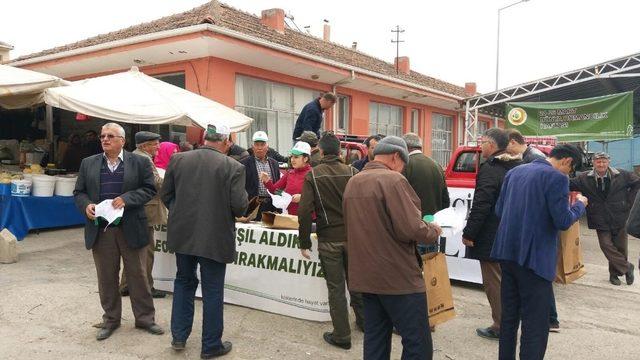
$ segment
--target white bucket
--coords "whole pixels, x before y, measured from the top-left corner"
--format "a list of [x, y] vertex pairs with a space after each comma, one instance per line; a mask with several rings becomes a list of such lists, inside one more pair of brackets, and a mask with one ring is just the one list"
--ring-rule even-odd
[[29, 180], [12, 180], [11, 183], [11, 195], [14, 196], [29, 196], [31, 192], [32, 182]]
[[54, 176], [42, 175], [33, 175], [33, 180], [32, 195], [38, 197], [49, 197], [53, 196], [56, 182], [56, 178]]
[[55, 192], [54, 192], [56, 196], [73, 196], [73, 193], [77, 179], [77, 176], [57, 176], [55, 186]]

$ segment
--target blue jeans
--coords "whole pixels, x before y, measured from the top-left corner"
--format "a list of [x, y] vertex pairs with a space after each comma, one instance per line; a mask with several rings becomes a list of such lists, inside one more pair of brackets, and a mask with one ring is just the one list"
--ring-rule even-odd
[[195, 295], [198, 285], [198, 280], [196, 274], [197, 265], [199, 264], [202, 283], [203, 321], [202, 326], [202, 353], [210, 353], [222, 348], [223, 318], [224, 283], [226, 264], [202, 257], [180, 254], [176, 253], [177, 274], [174, 283], [174, 290], [171, 320], [171, 330], [174, 341], [186, 341], [191, 333], [194, 315], [194, 303]]
[[426, 293], [419, 293], [403, 295], [382, 295], [363, 293], [365, 326], [364, 343], [364, 360], [390, 360], [392, 331], [394, 326], [402, 337], [403, 350], [402, 355], [403, 360], [413, 359], [430, 360], [433, 356], [433, 348], [431, 334], [428, 321], [426, 297]]
[[559, 324], [559, 322], [556, 304], [554, 292], [552, 286], [551, 293], [550, 307], [551, 306], [549, 321], [550, 325], [553, 324]]
[[501, 262], [502, 276], [501, 288], [502, 308], [502, 315], [499, 348], [499, 360], [516, 360], [517, 334], [522, 320], [522, 326], [520, 342], [520, 360], [543, 360], [546, 350], [549, 333], [549, 318], [551, 310], [552, 284], [551, 282], [537, 275], [533, 271], [514, 262]]

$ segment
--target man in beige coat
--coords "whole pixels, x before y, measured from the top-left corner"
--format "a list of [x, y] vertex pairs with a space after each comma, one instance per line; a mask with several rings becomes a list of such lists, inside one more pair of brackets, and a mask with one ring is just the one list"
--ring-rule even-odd
[[389, 135], [379, 142], [374, 151], [374, 159], [366, 165], [361, 172], [349, 180], [343, 196], [343, 211], [348, 240], [349, 263], [348, 268], [349, 289], [362, 293], [364, 302], [365, 333], [364, 340], [364, 359], [390, 359], [392, 328], [396, 328], [402, 337], [403, 359], [432, 359], [433, 349], [427, 314], [426, 291], [421, 267], [422, 262], [417, 250], [417, 243], [426, 244], [436, 242], [442, 230], [437, 225], [422, 222], [420, 200], [406, 179], [401, 173], [409, 159], [407, 145], [403, 139]]
[[[167, 223], [167, 210], [160, 200], [160, 191], [164, 178], [160, 176], [156, 167], [153, 162], [153, 157], [157, 154], [159, 146], [160, 135], [152, 132], [144, 131], [140, 131], [135, 134], [136, 149], [132, 153], [143, 156], [151, 162], [157, 194], [144, 206], [145, 213], [147, 217], [149, 237], [149, 244], [146, 248], [146, 267], [148, 280], [153, 298], [163, 298], [167, 295], [164, 292], [157, 290], [153, 287], [153, 279], [152, 272], [154, 260], [155, 245], [154, 236], [154, 226], [159, 225], [163, 225]], [[120, 292], [122, 296], [129, 296], [129, 291], [125, 274], [126, 268], [123, 269], [120, 284]]]

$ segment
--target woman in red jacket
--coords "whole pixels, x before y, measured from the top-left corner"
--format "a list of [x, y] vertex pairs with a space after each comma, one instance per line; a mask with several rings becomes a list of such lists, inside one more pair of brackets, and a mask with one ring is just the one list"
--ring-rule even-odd
[[292, 201], [286, 211], [291, 215], [297, 215], [298, 205], [299, 204], [305, 175], [310, 171], [310, 154], [311, 150], [309, 144], [301, 141], [296, 143], [291, 152], [291, 164], [293, 169], [289, 170], [274, 184], [268, 174], [264, 172], [260, 173], [260, 178], [269, 192], [274, 193], [278, 190], [283, 190], [287, 193], [293, 196]]

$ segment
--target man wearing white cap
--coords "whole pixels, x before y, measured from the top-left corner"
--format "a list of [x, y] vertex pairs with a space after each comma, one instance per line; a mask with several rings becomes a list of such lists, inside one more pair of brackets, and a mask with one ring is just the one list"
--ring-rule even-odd
[[230, 145], [229, 138], [230, 131], [228, 127], [210, 125], [205, 132], [204, 145], [196, 150], [175, 154], [172, 158], [165, 176], [161, 197], [169, 212], [167, 242], [169, 250], [175, 253], [177, 270], [175, 281], [171, 321], [172, 347], [176, 350], [183, 350], [192, 328], [194, 312], [194, 296], [199, 283], [195, 272], [199, 264], [201, 277], [203, 308], [201, 359], [208, 359], [226, 354], [231, 350], [232, 342], [222, 342], [223, 321], [224, 283], [227, 262], [231, 263], [235, 256], [235, 218], [244, 215], [248, 205], [245, 189], [245, 169], [237, 161], [225, 155]]
[[257, 196], [261, 202], [256, 220], [261, 220], [261, 215], [263, 211], [274, 211], [277, 209], [273, 206], [267, 189], [260, 179], [260, 173], [266, 173], [273, 182], [277, 182], [280, 178], [279, 166], [277, 161], [266, 156], [269, 149], [268, 142], [268, 135], [263, 131], [258, 131], [253, 134], [252, 155], [242, 160], [241, 163], [245, 166], [246, 172], [246, 183], [245, 188], [248, 195], [248, 199], [252, 199]]

